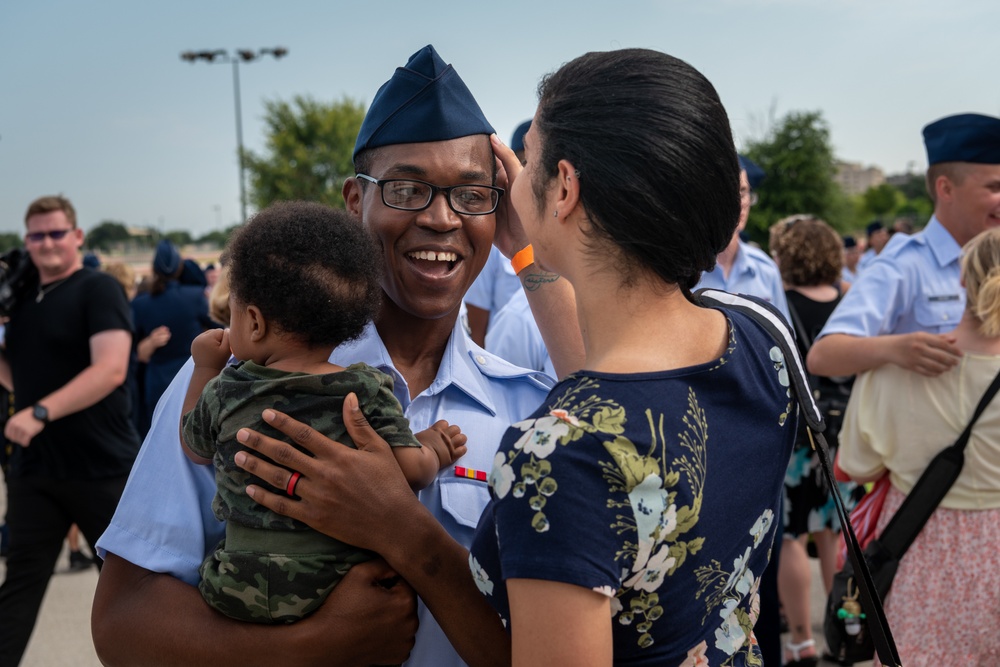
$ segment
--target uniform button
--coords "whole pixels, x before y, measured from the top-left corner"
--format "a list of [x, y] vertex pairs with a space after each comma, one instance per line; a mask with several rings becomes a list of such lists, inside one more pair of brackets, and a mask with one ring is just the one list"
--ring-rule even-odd
[[947, 321], [948, 319], [948, 315], [946, 314], [942, 314], [942, 320]]
[[483, 356], [478, 354], [475, 358], [478, 363], [482, 365], [484, 365], [487, 363], [487, 359]]

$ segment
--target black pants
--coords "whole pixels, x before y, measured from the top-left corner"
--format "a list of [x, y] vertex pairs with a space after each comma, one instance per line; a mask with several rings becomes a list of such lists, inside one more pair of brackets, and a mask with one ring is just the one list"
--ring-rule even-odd
[[128, 477], [122, 477], [94, 481], [60, 480], [43, 477], [7, 479], [8, 502], [7, 521], [10, 531], [10, 549], [6, 564], [6, 577], [0, 588], [0, 667], [17, 667], [30, 638], [50, 578], [70, 526], [75, 522], [89, 544], [93, 546], [109, 525]]

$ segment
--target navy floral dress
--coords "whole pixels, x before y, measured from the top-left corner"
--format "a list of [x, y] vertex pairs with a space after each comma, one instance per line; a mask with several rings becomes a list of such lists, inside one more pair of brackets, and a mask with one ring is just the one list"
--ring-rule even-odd
[[695, 667], [763, 664], [752, 631], [759, 608], [758, 589], [780, 521], [775, 521], [786, 468], [795, 437], [795, 412], [782, 352], [756, 323], [740, 313], [728, 312], [730, 338], [727, 352], [715, 362], [673, 371], [631, 374], [579, 372], [562, 380], [532, 417], [513, 425], [505, 435], [489, 478], [492, 500], [481, 519], [470, 554], [470, 565], [479, 588], [508, 624], [509, 608], [504, 579], [512, 578], [551, 580], [586, 587], [611, 598], [615, 664]]

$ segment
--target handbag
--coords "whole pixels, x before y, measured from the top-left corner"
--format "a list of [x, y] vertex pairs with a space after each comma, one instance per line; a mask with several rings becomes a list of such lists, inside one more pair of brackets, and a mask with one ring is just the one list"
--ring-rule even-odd
[[[869, 569], [880, 600], [888, 593], [902, 557], [919, 534], [961, 472], [964, 462], [964, 450], [970, 438], [973, 426], [1000, 388], [1000, 374], [998, 374], [983, 395], [968, 424], [956, 442], [939, 453], [932, 460], [879, 537], [872, 540], [864, 550], [864, 561]], [[875, 652], [867, 608], [859, 598], [856, 564], [850, 561], [834, 577], [830, 594], [827, 600], [824, 622], [824, 634], [830, 655], [842, 665], [852, 665], [856, 662], [871, 660]]]
[[[695, 302], [706, 306], [733, 310], [751, 317], [767, 332], [781, 351], [789, 378], [790, 392], [798, 404], [800, 418], [805, 420], [809, 436], [820, 462], [824, 478], [832, 490], [837, 488], [828, 446], [822, 432], [826, 427], [822, 413], [817, 405], [810, 387], [808, 375], [802, 362], [796, 342], [782, 314], [767, 302], [750, 296], [732, 294], [718, 290], [702, 289], [693, 295]], [[880, 660], [885, 667], [901, 667], [901, 662], [874, 583], [850, 522], [846, 508], [839, 493], [831, 493], [847, 541], [849, 559], [857, 574], [853, 588], [865, 613], [868, 631]]]

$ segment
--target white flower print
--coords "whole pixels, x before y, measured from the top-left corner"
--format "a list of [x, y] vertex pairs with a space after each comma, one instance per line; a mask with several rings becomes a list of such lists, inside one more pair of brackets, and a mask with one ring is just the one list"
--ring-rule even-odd
[[734, 568], [723, 590], [728, 592], [738, 585], [744, 577], [752, 550], [751, 547], [747, 547], [743, 555], [734, 559]]
[[482, 594], [486, 596], [492, 596], [494, 584], [489, 578], [487, 572], [483, 569], [474, 556], [470, 553], [469, 559], [470, 569], [477, 587]]
[[[613, 600], [618, 599], [615, 597], [616, 593], [616, 589], [608, 584], [604, 586], [594, 587], [592, 590], [600, 594], [613, 599]], [[619, 607], [621, 607], [621, 604], [619, 600]]]
[[732, 613], [715, 632], [715, 647], [730, 656], [734, 654], [742, 647], [746, 640], [746, 635], [741, 626], [735, 613]]
[[488, 478], [488, 482], [498, 498], [504, 498], [510, 490], [514, 480], [515, 474], [512, 467], [506, 463], [506, 456], [502, 453], [497, 453], [495, 457], [492, 469]]
[[755, 523], [749, 532], [754, 538], [754, 548], [758, 547], [766, 535], [773, 521], [773, 511], [766, 508], [762, 514]]
[[626, 581], [624, 585], [633, 589], [649, 592], [654, 592], [660, 587], [668, 570], [672, 568], [676, 562], [676, 558], [670, 555], [670, 551], [668, 545], [663, 545], [657, 554], [651, 557], [642, 569], [637, 572], [632, 578]]
[[774, 361], [774, 367], [778, 374], [779, 383], [785, 387], [789, 387], [789, 377], [783, 354], [779, 347], [775, 346], [771, 348], [769, 355], [773, 363]]
[[571, 427], [567, 421], [550, 415], [534, 420], [524, 420], [513, 425], [526, 432], [514, 445], [515, 449], [522, 450], [527, 453], [532, 454], [543, 460], [554, 451], [557, 441], [568, 433]]
[[658, 527], [664, 527], [660, 532], [661, 539], [674, 530], [676, 526], [676, 506], [667, 507], [668, 492], [662, 488], [664, 480], [658, 475], [654, 474], [647, 477], [629, 492], [629, 498], [636, 524], [636, 534], [638, 541], [638, 547], [632, 571], [637, 572], [644, 567], [655, 545], [654, 539]]

